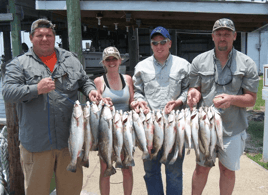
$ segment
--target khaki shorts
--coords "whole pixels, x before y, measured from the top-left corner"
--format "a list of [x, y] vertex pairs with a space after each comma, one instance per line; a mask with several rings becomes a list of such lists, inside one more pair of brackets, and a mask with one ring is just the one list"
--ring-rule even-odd
[[41, 152], [28, 152], [20, 143], [20, 159], [23, 172], [24, 176], [25, 195], [49, 195], [51, 179], [53, 175], [53, 172], [55, 172], [55, 176], [56, 186], [57, 195], [80, 195], [82, 188], [83, 177], [82, 168], [80, 163], [78, 160], [76, 173], [71, 172], [66, 170], [66, 168], [70, 162], [71, 158], [69, 153], [68, 148], [66, 148], [59, 150], [53, 150]]
[[[244, 151], [245, 147], [245, 143], [247, 136], [245, 129], [243, 132], [234, 136], [228, 137], [223, 137], [223, 141], [225, 150], [223, 150], [219, 147], [217, 147], [217, 153], [214, 149], [213, 157], [213, 161], [216, 162], [216, 156], [217, 156], [220, 162], [228, 169], [232, 171], [236, 171], [240, 169], [240, 158]], [[205, 166], [204, 163], [205, 162], [203, 159], [201, 162], [196, 162], [201, 166]], [[202, 160], [204, 156], [204, 155], [200, 152], [200, 156]]]

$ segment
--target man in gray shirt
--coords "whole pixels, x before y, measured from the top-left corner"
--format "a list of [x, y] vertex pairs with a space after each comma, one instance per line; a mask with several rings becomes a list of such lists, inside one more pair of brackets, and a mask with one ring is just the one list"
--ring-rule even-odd
[[50, 183], [54, 171], [55, 173], [57, 195], [79, 195], [81, 191], [83, 177], [81, 164], [77, 162], [77, 169], [75, 173], [66, 170], [67, 166], [71, 160], [68, 148], [68, 142], [73, 106], [73, 102], [78, 99], [78, 90], [80, 91], [92, 101], [97, 101], [101, 98], [95, 88], [94, 82], [89, 79], [76, 55], [63, 49], [55, 47], [55, 34], [54, 25], [49, 21], [45, 19], [40, 19], [32, 22], [30, 37], [33, 47], [26, 53], [13, 59], [6, 67], [6, 73], [3, 82], [3, 89], [2, 91], [5, 101], [16, 103], [19, 123], [19, 132], [21, 163], [24, 176], [25, 193], [28, 195], [49, 195]]
[[[153, 51], [153, 55], [140, 62], [136, 65], [133, 77], [134, 91], [134, 98], [136, 102], [131, 103], [132, 108], [139, 112], [139, 108], [143, 108], [145, 113], [149, 113], [149, 110], [164, 110], [166, 114], [170, 113], [173, 109], [177, 109], [186, 103], [187, 94], [189, 82], [188, 75], [190, 63], [184, 59], [170, 54], [169, 50], [172, 44], [169, 33], [165, 28], [159, 26], [154, 29], [150, 35], [151, 41], [151, 47]], [[163, 147], [158, 153], [157, 158], [155, 159], [144, 161], [145, 176], [144, 177], [147, 189], [149, 195], [163, 195], [164, 193], [161, 174], [161, 166], [160, 159], [163, 153]], [[167, 182], [166, 187], [166, 195], [178, 195], [182, 194], [182, 166], [184, 155], [184, 150], [182, 159], [178, 157], [174, 164], [170, 165], [169, 162], [173, 156], [173, 152], [169, 154], [167, 163], [165, 165]]]
[[[224, 149], [218, 147], [217, 156], [219, 160], [220, 176], [220, 194], [232, 194], [235, 182], [235, 171], [240, 169], [240, 158], [243, 153], [245, 145], [246, 134], [245, 130], [248, 126], [246, 114], [246, 107], [254, 106], [256, 99], [256, 95], [258, 88], [258, 74], [256, 66], [253, 60], [244, 54], [233, 48], [233, 43], [236, 39], [237, 35], [233, 21], [229, 19], [223, 18], [216, 21], [213, 27], [212, 34], [212, 38], [214, 42], [215, 48], [199, 55], [193, 61], [190, 70], [190, 87], [188, 93], [187, 103], [191, 108], [196, 105], [203, 106], [209, 106], [213, 105], [219, 110], [222, 119], [223, 135], [223, 139]], [[201, 194], [206, 184], [207, 178], [211, 167], [205, 167], [204, 161], [197, 162], [195, 172], [194, 170], [192, 181], [192, 194], [197, 195]], [[216, 158], [216, 151], [213, 155], [214, 163]]]

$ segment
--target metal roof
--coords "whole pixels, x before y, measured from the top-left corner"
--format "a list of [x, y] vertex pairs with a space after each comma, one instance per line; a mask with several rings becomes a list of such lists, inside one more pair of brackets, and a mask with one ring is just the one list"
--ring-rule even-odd
[[[185, 30], [210, 31], [216, 19], [226, 17], [232, 19], [236, 26], [237, 31], [246, 32], [250, 32], [259, 28], [260, 28], [268, 23], [268, 4], [266, 0], [245, 0], [235, 1], [237, 0], [214, 1], [207, 0], [183, 1], [158, 0], [144, 1], [137, 1], [133, 0], [127, 1], [122, 0], [106, 1], [98, 1], [86, 0], [80, 1], [81, 9], [81, 16], [82, 24], [90, 28], [106, 28], [115, 29], [115, 23], [118, 23], [118, 28], [124, 29], [128, 26], [143, 28], [153, 28], [159, 25], [165, 26], [166, 28], [173, 29]], [[36, 10], [48, 10], [63, 16], [67, 16], [66, 9], [66, 1], [62, 0], [55, 1], [49, 0], [36, 0], [35, 3]], [[101, 25], [98, 25], [97, 15], [101, 15]]]

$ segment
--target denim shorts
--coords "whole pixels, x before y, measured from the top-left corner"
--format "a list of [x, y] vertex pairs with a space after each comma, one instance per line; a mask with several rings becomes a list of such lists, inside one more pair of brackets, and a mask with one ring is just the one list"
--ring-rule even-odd
[[[217, 156], [219, 160], [222, 164], [224, 166], [228, 169], [232, 171], [236, 171], [240, 169], [240, 158], [244, 151], [245, 147], [245, 142], [247, 137], [246, 130], [245, 130], [240, 133], [236, 135], [229, 137], [223, 137], [224, 150], [223, 150], [219, 147], [215, 147], [218, 148], [214, 150], [213, 155], [213, 161], [216, 162], [216, 158]], [[204, 166], [205, 160], [200, 161], [202, 162], [197, 162], [200, 166]], [[204, 156], [204, 155], [200, 152], [200, 156], [202, 160]]]

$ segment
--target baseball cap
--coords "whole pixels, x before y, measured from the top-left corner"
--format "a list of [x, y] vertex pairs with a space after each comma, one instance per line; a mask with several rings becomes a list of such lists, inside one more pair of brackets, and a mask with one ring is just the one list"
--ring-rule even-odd
[[170, 35], [168, 31], [168, 30], [161, 26], [159, 26], [155, 28], [151, 33], [150, 37], [152, 40], [152, 36], [157, 33], [157, 34], [161, 34], [162, 36], [171, 40]]
[[115, 47], [110, 46], [110, 47], [105, 48], [103, 52], [102, 59], [103, 60], [104, 60], [109, 57], [112, 56], [118, 59], [122, 59], [121, 58], [120, 54], [117, 48]]
[[54, 34], [55, 34], [55, 29], [54, 31], [55, 26], [56, 25], [52, 24], [52, 22], [46, 19], [39, 19], [37, 20], [36, 20], [32, 23], [31, 28], [31, 34], [33, 34], [35, 30], [35, 29], [40, 28], [50, 28], [52, 29]]
[[235, 31], [235, 27], [233, 21], [231, 20], [226, 18], [222, 18], [222, 19], [217, 20], [214, 24], [212, 31], [213, 32], [218, 29], [222, 28], [226, 28], [231, 30], [234, 31]]

